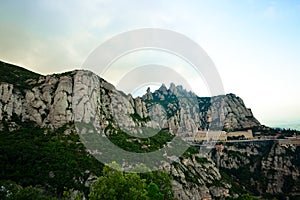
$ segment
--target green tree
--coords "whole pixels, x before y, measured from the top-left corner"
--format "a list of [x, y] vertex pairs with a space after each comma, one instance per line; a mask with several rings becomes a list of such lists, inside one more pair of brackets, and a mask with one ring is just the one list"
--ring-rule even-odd
[[[78, 191], [76, 192], [72, 189], [68, 189], [70, 190], [65, 190], [63, 193], [63, 195], [62, 200], [69, 200], [71, 199], [76, 200], [81, 200], [83, 197], [84, 196], [83, 193], [82, 193]], [[67, 189], [66, 187], [65, 189]]]
[[171, 178], [169, 174], [166, 171], [162, 170], [158, 170], [156, 171], [145, 173], [141, 173], [140, 175], [142, 178], [147, 180], [147, 184], [150, 184], [151, 182], [155, 183], [158, 187], [161, 194], [162, 193], [164, 195], [164, 199], [167, 200], [173, 200], [174, 193], [173, 193], [172, 189]]
[[0, 183], [0, 199], [3, 200], [57, 200], [57, 198], [43, 195], [40, 189], [30, 186], [24, 188], [12, 181], [5, 181]]
[[123, 198], [126, 199], [147, 199], [146, 181], [145, 179], [141, 179], [139, 175], [135, 173], [127, 173], [129, 174], [125, 174], [125, 183], [123, 191], [124, 191]]
[[[80, 142], [80, 138], [74, 132], [68, 135], [64, 134], [64, 131], [72, 127], [65, 126], [58, 129], [52, 130], [37, 127], [30, 122], [20, 122], [21, 128], [12, 132], [0, 131], [0, 180], [10, 180], [23, 187], [31, 186], [37, 186], [46, 191], [47, 195], [59, 197], [62, 197], [64, 190], [73, 189], [83, 192], [86, 197], [89, 192], [89, 188], [83, 185], [90, 175], [94, 175], [98, 176], [102, 174], [103, 164], [95, 158], [87, 153], [84, 145]], [[0, 190], [0, 200], [2, 195]], [[13, 121], [19, 121], [17, 119]]]
[[139, 174], [126, 174], [121, 171], [117, 163], [113, 162], [110, 166], [105, 166], [103, 170], [103, 176], [100, 176], [96, 182], [91, 186], [89, 196], [90, 200], [100, 200], [98, 199], [105, 200], [145, 200], [149, 199], [147, 195], [146, 184], [146, 180], [140, 178]]
[[257, 198], [248, 194], [244, 194], [237, 199], [239, 200], [259, 200], [259, 198]]
[[30, 186], [19, 190], [16, 194], [12, 195], [15, 196], [11, 199], [20, 200], [40, 200], [45, 199], [45, 198], [37, 188], [32, 188], [34, 187]]
[[161, 192], [160, 194], [160, 190], [159, 188], [155, 183], [151, 182], [147, 187], [148, 196], [150, 199], [151, 200], [163, 200], [164, 198], [164, 196]]

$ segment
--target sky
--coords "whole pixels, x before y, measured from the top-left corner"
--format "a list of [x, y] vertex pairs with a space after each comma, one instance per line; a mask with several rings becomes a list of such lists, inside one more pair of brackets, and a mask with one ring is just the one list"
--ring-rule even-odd
[[[186, 36], [199, 44], [215, 64], [222, 81], [226, 93], [234, 93], [243, 99], [247, 107], [251, 108], [255, 116], [261, 123], [272, 126], [280, 124], [300, 124], [300, 86], [299, 82], [300, 74], [300, 1], [294, 0], [279, 1], [255, 0], [214, 0], [210, 1], [192, 0], [183, 1], [179, 0], [150, 0], [102, 0], [98, 1], [88, 0], [29, 0], [25, 1], [9, 0], [0, 0], [0, 60], [19, 65], [31, 70], [42, 74], [57, 73], [80, 68], [93, 50], [108, 39], [120, 33], [141, 28], [156, 28], [172, 30]], [[115, 84], [117, 76], [109, 71], [104, 78]], [[129, 70], [131, 61], [130, 57], [122, 61], [122, 68]], [[206, 92], [201, 82], [196, 93], [202, 96], [206, 96]], [[173, 59], [172, 65], [180, 65], [180, 61]], [[163, 58], [164, 64], [168, 63], [169, 58]], [[146, 58], [141, 55], [135, 55], [144, 59], [149, 58], [149, 54]], [[186, 76], [189, 76], [190, 71], [186, 70]], [[156, 59], [155, 53], [150, 55]], [[116, 66], [115, 71], [119, 71]]]

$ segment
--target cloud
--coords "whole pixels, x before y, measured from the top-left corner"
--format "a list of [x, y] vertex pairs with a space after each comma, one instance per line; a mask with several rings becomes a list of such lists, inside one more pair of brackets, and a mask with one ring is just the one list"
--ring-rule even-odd
[[[36, 10], [32, 12], [28, 15], [28, 10], [19, 13], [9, 21], [0, 20], [1, 25], [0, 30], [0, 50], [1, 60], [3, 60], [24, 66], [29, 67], [33, 70], [44, 74], [69, 70], [80, 67], [91, 50], [95, 48], [100, 41], [102, 37], [107, 37], [107, 33], [103, 34], [101, 32], [105, 27], [109, 25], [111, 21], [111, 17], [103, 12], [99, 12], [99, 8], [94, 4], [108, 1], [98, 1], [93, 4], [83, 4], [82, 1], [39, 1], [36, 6]], [[30, 5], [26, 5], [30, 9]], [[8, 18], [11, 16], [5, 16]]]

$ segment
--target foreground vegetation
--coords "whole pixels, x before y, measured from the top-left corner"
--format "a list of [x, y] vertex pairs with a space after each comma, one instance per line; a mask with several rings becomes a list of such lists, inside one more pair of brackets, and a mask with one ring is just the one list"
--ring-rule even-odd
[[88, 189], [84, 183], [91, 175], [101, 176], [103, 165], [85, 151], [85, 147], [80, 143], [78, 135], [71, 133], [68, 135], [64, 134], [66, 126], [54, 131], [36, 127], [32, 124], [28, 123], [24, 128], [12, 132], [2, 131], [0, 133], [0, 180], [3, 182], [8, 181], [12, 181], [23, 187], [33, 186], [35, 187], [42, 188], [47, 195], [61, 197], [63, 194], [64, 190], [73, 189], [81, 191], [88, 195]]
[[[93, 199], [105, 199], [104, 196], [108, 196], [112, 199], [143, 199], [173, 199], [173, 194], [169, 175], [163, 171], [158, 171], [142, 174], [128, 174], [106, 167], [104, 169], [102, 164], [87, 152], [78, 135], [71, 131], [66, 134], [65, 130], [72, 130], [69, 124], [57, 130], [52, 130], [44, 128], [36, 127], [33, 122], [21, 122], [17, 120], [22, 129], [9, 132], [4, 122], [4, 130], [0, 132], [0, 199], [69, 199], [76, 193], [77, 198], [84, 196]], [[98, 178], [98, 180], [91, 186], [90, 184]], [[125, 195], [113, 197], [114, 194], [118, 195], [123, 194]]]

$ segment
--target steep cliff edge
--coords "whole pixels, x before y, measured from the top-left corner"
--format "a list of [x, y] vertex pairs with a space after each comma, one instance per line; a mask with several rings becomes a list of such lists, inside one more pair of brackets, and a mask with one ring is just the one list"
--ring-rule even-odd
[[[254, 116], [251, 109], [247, 108], [244, 103], [242, 99], [234, 94], [229, 94], [225, 95], [218, 96], [205, 98], [199, 98], [201, 108], [202, 118], [206, 118], [208, 122], [210, 122], [211, 127], [223, 127], [224, 130], [231, 131], [243, 129], [250, 129], [254, 127], [260, 127], [261, 125], [257, 119]], [[207, 103], [208, 101], [208, 105], [206, 105]]]

